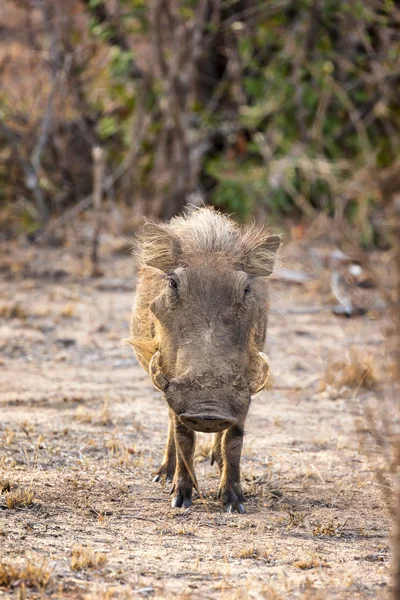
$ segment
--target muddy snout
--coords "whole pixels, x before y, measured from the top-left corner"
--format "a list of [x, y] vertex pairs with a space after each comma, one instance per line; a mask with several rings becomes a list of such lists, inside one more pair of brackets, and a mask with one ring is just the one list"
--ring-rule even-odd
[[179, 419], [188, 428], [198, 432], [213, 433], [218, 433], [236, 424], [237, 420], [236, 418], [212, 414], [206, 414], [208, 415], [200, 414], [185, 413], [180, 415]]
[[172, 380], [165, 395], [168, 404], [178, 418], [180, 422], [193, 431], [208, 433], [218, 433], [234, 426], [245, 418], [250, 402], [250, 393], [248, 387], [236, 388], [224, 382], [219, 385], [220, 381], [215, 377], [210, 380], [198, 377], [185, 380]]

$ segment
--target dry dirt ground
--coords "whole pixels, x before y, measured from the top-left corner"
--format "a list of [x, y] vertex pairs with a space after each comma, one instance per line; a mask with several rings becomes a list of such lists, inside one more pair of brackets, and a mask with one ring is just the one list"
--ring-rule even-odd
[[[329, 361], [348, 360], [351, 348], [372, 355], [377, 365], [384, 357], [383, 317], [379, 313], [346, 320], [332, 315], [332, 298], [319, 280], [300, 286], [273, 280], [268, 348], [276, 384], [254, 401], [248, 418], [242, 463], [244, 487], [247, 498], [245, 515], [223, 513], [217, 499], [218, 475], [208, 462], [209, 437], [199, 435], [196, 468], [202, 494], [189, 510], [170, 509], [169, 488], [152, 482], [152, 473], [162, 458], [168, 414], [161, 398], [138, 365], [129, 346], [121, 340], [127, 337], [134, 286], [134, 261], [117, 240], [106, 240], [102, 249], [103, 278], [89, 278], [84, 240], [73, 240], [63, 248], [1, 244], [0, 395], [0, 481], [4, 490], [0, 498], [0, 598], [120, 599], [139, 598], [217, 598], [326, 599], [389, 598], [390, 589], [391, 548], [390, 537], [391, 522], [357, 427], [359, 406], [380, 396], [378, 391], [325, 385], [324, 376]], [[291, 268], [310, 268], [302, 258], [303, 249], [291, 248]], [[82, 565], [77, 564], [80, 545], [86, 550]], [[10, 508], [19, 492], [20, 504]]]

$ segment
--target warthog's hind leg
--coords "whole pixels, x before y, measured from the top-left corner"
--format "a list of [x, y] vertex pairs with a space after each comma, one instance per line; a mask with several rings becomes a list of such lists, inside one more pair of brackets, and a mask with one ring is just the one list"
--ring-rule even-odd
[[169, 413], [169, 418], [168, 435], [166, 447], [162, 463], [157, 471], [153, 480], [155, 482], [166, 480], [168, 482], [173, 482], [176, 466], [176, 457], [175, 434], [175, 426], [173, 414], [170, 408]]
[[223, 432], [221, 443], [221, 451], [223, 464], [218, 495], [221, 499], [224, 509], [228, 512], [234, 512], [245, 513], [244, 504], [245, 499], [241, 488], [240, 479], [240, 463], [243, 440], [243, 426], [236, 425]]
[[188, 508], [192, 503], [192, 493], [193, 485], [197, 486], [194, 470], [193, 460], [195, 447], [195, 432], [187, 428], [175, 417], [175, 434], [176, 456], [176, 467], [173, 485], [171, 492], [172, 497], [171, 504], [172, 507], [179, 507]]
[[222, 442], [223, 432], [219, 432], [214, 435], [214, 442], [210, 454], [210, 464], [212, 465], [216, 463], [221, 474], [223, 465], [221, 445]]

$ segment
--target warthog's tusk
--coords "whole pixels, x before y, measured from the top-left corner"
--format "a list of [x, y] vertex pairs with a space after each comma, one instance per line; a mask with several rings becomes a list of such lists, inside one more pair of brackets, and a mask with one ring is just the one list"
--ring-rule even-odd
[[159, 363], [160, 354], [159, 350], [153, 354], [153, 355], [150, 361], [149, 366], [149, 372], [151, 380], [153, 384], [156, 388], [162, 392], [164, 392], [168, 386], [168, 381], [161, 371]]
[[266, 373], [264, 379], [262, 383], [251, 396], [252, 400], [253, 399], [258, 396], [261, 392], [266, 386], [269, 378], [270, 370], [270, 365], [268, 356], [264, 353], [263, 352], [259, 352], [259, 354], [266, 366]]

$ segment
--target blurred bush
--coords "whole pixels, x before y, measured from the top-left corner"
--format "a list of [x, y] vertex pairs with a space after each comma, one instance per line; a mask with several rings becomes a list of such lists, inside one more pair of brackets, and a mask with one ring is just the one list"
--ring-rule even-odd
[[103, 147], [107, 159], [104, 186], [108, 201], [128, 203], [134, 213], [169, 218], [188, 203], [211, 202], [245, 220], [255, 215], [258, 220], [290, 218], [311, 220], [320, 212], [345, 221], [357, 230], [358, 241], [368, 246], [380, 243], [379, 213], [386, 196], [400, 192], [399, 161], [400, 133], [400, 8], [392, 0], [236, 0], [10, 0], [2, 10], [5, 17], [0, 34], [0, 199], [11, 221], [17, 213], [25, 231], [44, 227], [50, 217], [86, 199], [89, 205], [93, 176], [92, 150], [97, 146]]

